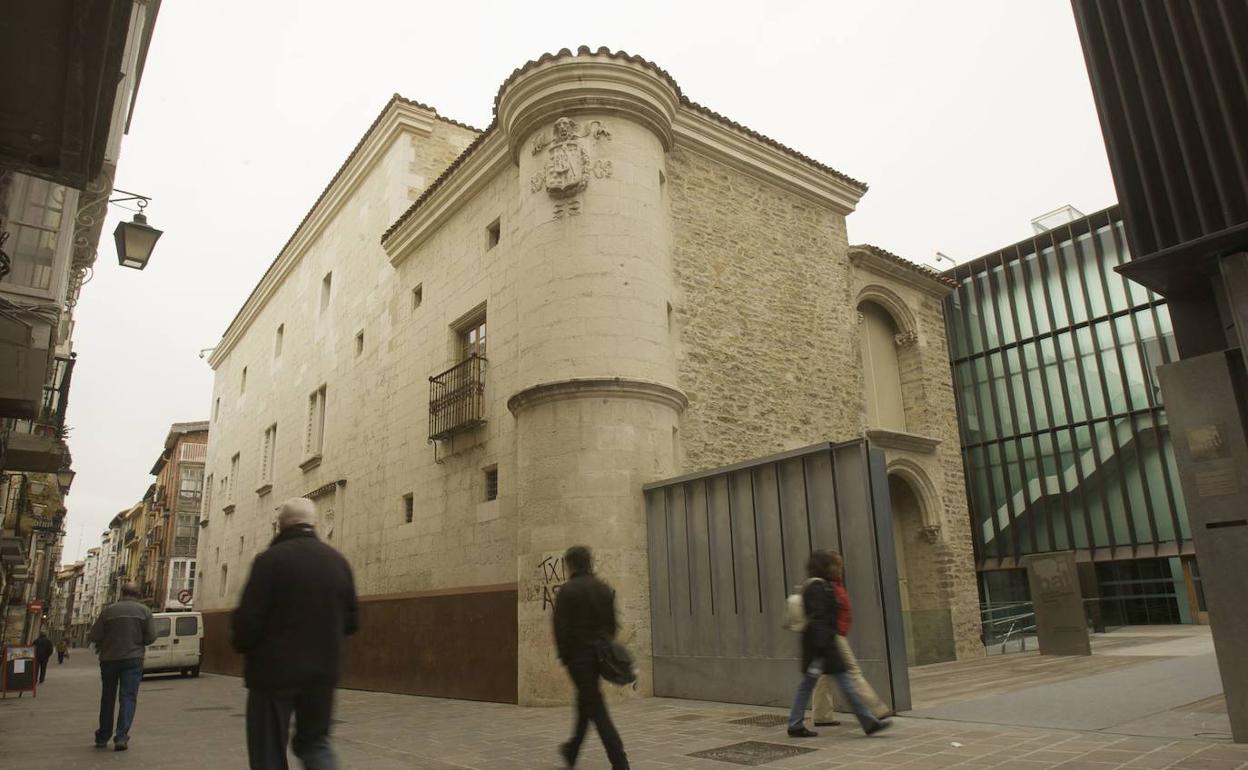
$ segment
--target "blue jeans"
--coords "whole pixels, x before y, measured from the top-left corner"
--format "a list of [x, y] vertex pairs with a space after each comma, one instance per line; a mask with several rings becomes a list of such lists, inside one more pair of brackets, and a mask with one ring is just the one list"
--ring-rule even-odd
[[[838, 673], [829, 673], [825, 675], [833, 677], [849, 702], [852, 710], [864, 731], [876, 726], [880, 723], [866, 706], [857, 690], [853, 677], [846, 671]], [[805, 713], [810, 702], [813, 691], [820, 677], [803, 671], [803, 678], [797, 690], [789, 719], [788, 726], [790, 730], [797, 730], [804, 726]]]
[[[138, 690], [142, 678], [143, 658], [108, 661], [100, 661], [102, 684], [99, 719], [99, 727], [94, 735], [96, 743], [106, 743], [112, 733], [115, 742], [128, 743], [130, 728], [135, 714]], [[116, 716], [116, 730], [114, 735], [114, 704], [118, 706]]]

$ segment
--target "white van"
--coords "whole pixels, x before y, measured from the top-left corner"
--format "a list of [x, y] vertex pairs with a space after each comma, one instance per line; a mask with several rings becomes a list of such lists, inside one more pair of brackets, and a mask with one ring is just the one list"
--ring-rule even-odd
[[202, 613], [197, 612], [165, 612], [153, 614], [156, 628], [156, 639], [145, 651], [143, 673], [174, 672], [195, 677], [200, 674], [201, 646], [203, 631]]

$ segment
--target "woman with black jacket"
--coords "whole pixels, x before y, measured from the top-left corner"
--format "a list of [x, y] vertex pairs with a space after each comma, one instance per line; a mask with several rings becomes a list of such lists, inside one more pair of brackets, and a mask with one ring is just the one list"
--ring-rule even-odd
[[834, 677], [848, 700], [865, 733], [870, 735], [888, 727], [890, 723], [875, 718], [859, 696], [836, 645], [838, 607], [831, 583], [841, 563], [840, 555], [830, 551], [818, 550], [812, 553], [807, 562], [808, 580], [803, 584], [802, 593], [803, 605], [807, 622], [802, 634], [802, 680], [796, 692], [788, 724], [788, 734], [792, 737], [816, 737], [816, 733], [804, 727], [805, 715], [813, 690], [821, 675], [827, 674]]

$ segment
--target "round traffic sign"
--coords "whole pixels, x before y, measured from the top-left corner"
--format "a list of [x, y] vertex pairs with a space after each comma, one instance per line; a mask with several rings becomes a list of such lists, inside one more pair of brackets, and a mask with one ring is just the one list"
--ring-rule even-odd
[[190, 604], [192, 597], [192, 591], [185, 589], [178, 592], [177, 597], [179, 602], [185, 605]]

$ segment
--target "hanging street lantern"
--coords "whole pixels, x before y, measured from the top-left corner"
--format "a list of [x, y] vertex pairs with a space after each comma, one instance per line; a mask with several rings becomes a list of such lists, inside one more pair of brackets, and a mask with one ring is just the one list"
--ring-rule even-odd
[[137, 212], [131, 222], [122, 221], [117, 226], [114, 233], [119, 263], [121, 266], [141, 270], [145, 268], [156, 242], [163, 232], [149, 226], [143, 212]]

